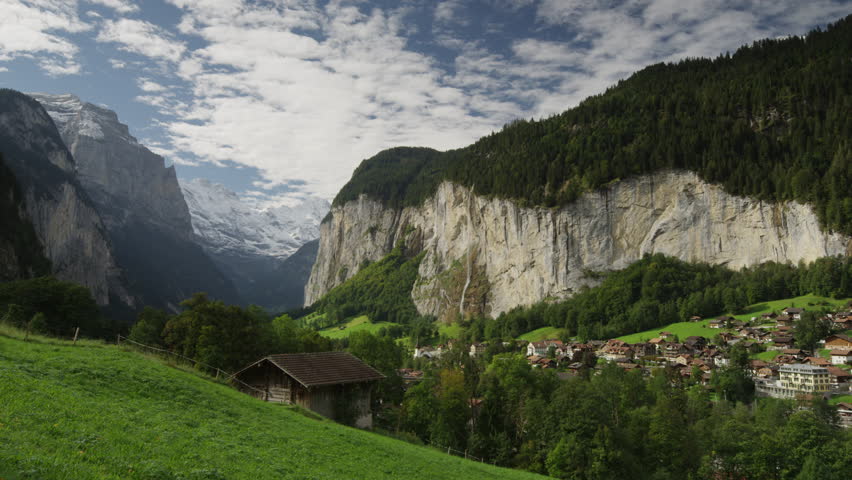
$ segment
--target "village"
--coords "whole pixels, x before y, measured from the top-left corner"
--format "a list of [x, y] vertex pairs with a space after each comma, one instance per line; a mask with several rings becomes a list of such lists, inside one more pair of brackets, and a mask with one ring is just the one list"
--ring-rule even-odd
[[[730, 365], [729, 352], [736, 345], [750, 354], [746, 368], [755, 384], [755, 396], [792, 399], [848, 397], [852, 391], [852, 336], [847, 335], [852, 328], [852, 308], [822, 314], [820, 320], [830, 325], [832, 333], [819, 340], [813, 352], [796, 347], [795, 326], [805, 312], [805, 308], [788, 307], [778, 312], [765, 313], [746, 322], [730, 316], [722, 316], [709, 321], [708, 328], [720, 330], [714, 337], [690, 336], [682, 339], [669, 331], [660, 331], [656, 337], [646, 341], [631, 343], [616, 339], [575, 342], [551, 339], [521, 343], [503, 342], [503, 346], [520, 348], [532, 368], [553, 369], [562, 381], [578, 375], [585, 369], [600, 370], [608, 361], [627, 371], [637, 371], [649, 376], [654, 369], [667, 368], [675, 371], [680, 378], [710, 388], [713, 371]], [[441, 345], [414, 348], [413, 359], [436, 360], [455, 346], [453, 340]], [[836, 406], [841, 427], [852, 428], [852, 401], [839, 401]], [[424, 372], [411, 368], [399, 370], [407, 383], [417, 382]], [[489, 346], [485, 343], [474, 343], [469, 346], [469, 356], [476, 357], [484, 354]], [[701, 317], [693, 317], [691, 321], [702, 321]]]

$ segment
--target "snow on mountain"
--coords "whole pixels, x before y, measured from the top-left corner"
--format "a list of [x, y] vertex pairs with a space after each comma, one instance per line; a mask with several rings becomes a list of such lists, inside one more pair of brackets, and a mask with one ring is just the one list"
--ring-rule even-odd
[[291, 255], [304, 244], [319, 237], [319, 225], [331, 206], [328, 201], [311, 197], [294, 207], [284, 206], [269, 208], [260, 208], [220, 184], [216, 184], [204, 179], [195, 179], [191, 181], [181, 181], [181, 187], [191, 215], [193, 228], [205, 247], [214, 254], [251, 257], [262, 256], [283, 259]]

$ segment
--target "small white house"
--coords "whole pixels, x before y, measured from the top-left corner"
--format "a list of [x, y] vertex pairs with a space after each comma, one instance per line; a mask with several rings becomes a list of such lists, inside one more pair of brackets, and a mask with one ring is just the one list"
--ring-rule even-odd
[[830, 354], [831, 358], [831, 362], [833, 365], [837, 365], [852, 364], [852, 350], [833, 350]]

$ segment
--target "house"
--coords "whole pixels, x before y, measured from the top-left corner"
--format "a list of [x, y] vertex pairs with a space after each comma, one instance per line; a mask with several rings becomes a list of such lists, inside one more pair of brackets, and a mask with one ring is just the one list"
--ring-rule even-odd
[[832, 321], [834, 328], [841, 330], [848, 330], [852, 329], [852, 316], [835, 316]]
[[666, 331], [661, 331], [663, 332], [659, 332], [659, 337], [667, 340], [672, 339], [673, 339], [675, 335], [673, 333]]
[[793, 325], [794, 319], [788, 315], [784, 314], [786, 315], [781, 315], [776, 318], [776, 326], [780, 328], [781, 327], [792, 327]]
[[833, 350], [830, 352], [831, 360], [832, 365], [839, 365], [848, 364], [852, 363], [852, 350]]
[[[830, 379], [830, 383], [836, 387], [842, 384], [847, 384], [852, 381], [852, 373], [849, 372], [841, 368], [830, 366], [827, 369], [829, 373]], [[846, 389], [848, 390], [848, 385]]]
[[370, 397], [373, 383], [386, 377], [356, 357], [346, 352], [308, 353], [271, 355], [263, 358], [235, 373], [232, 378], [237, 380], [237, 387], [243, 392], [267, 401], [296, 404], [337, 421], [354, 420], [355, 426], [369, 429], [372, 425], [372, 417]]
[[839, 350], [843, 349], [848, 350], [852, 350], [852, 338], [846, 335], [842, 334], [838, 334], [829, 336], [825, 340], [825, 349]]
[[604, 347], [601, 352], [601, 356], [607, 360], [621, 362], [634, 358], [635, 353], [633, 349], [625, 344], [618, 346], [620, 345], [612, 344]]
[[487, 345], [482, 343], [474, 343], [470, 345], [469, 357], [475, 357], [484, 354], [487, 348]]
[[707, 339], [702, 336], [688, 336], [684, 342], [684, 344], [693, 349], [702, 349], [707, 346]]
[[844, 428], [852, 428], [852, 404], [844, 402], [837, 403], [837, 411], [840, 425]]
[[537, 355], [543, 357], [548, 355], [548, 349], [552, 346], [557, 350], [556, 355], [565, 354], [564, 343], [560, 340], [552, 340], [545, 340], [537, 342], [530, 342], [527, 346], [527, 356]]
[[780, 336], [772, 338], [774, 345], [773, 349], [778, 350], [782, 350], [792, 348], [794, 343], [793, 337], [787, 336]]
[[702, 319], [702, 317], [698, 316], [691, 316], [689, 320], [691, 322], [700, 322]]
[[795, 320], [799, 320], [802, 314], [805, 310], [804, 308], [788, 307], [781, 311], [787, 316], [791, 317]]
[[413, 358], [417, 359], [419, 358], [432, 359], [440, 357], [443, 353], [443, 349], [439, 347], [435, 348], [428, 346], [422, 347], [415, 347]]
[[641, 356], [651, 356], [656, 355], [657, 351], [657, 346], [649, 342], [647, 343], [638, 343], [630, 345], [636, 355]]
[[831, 365], [831, 362], [821, 357], [807, 357], [801, 362], [804, 364], [814, 365], [817, 366], [826, 367]]
[[648, 343], [649, 345], [653, 345], [655, 349], [655, 353], [660, 353], [661, 351], [664, 347], [666, 343], [666, 341], [659, 337], [658, 337], [651, 339]]
[[804, 351], [800, 349], [792, 348], [789, 348], [781, 350], [781, 354], [784, 355], [788, 355], [793, 357], [797, 359], [802, 359], [806, 356]]
[[774, 321], [778, 316], [776, 313], [772, 312], [768, 313], [765, 313], [760, 316], [761, 320], [765, 322]]

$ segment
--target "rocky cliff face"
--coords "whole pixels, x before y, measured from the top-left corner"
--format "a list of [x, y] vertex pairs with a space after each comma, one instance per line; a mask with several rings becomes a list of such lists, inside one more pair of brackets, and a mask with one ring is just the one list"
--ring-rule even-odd
[[27, 219], [32, 224], [57, 277], [86, 286], [101, 306], [111, 302], [132, 306], [135, 300], [127, 293], [126, 284], [118, 267], [105, 227], [94, 204], [76, 179], [74, 159], [65, 146], [50, 116], [38, 103], [18, 92], [4, 90], [0, 92], [0, 149], [7, 164], [14, 174], [23, 193]]
[[603, 191], [585, 194], [574, 203], [560, 209], [524, 208], [509, 200], [479, 197], [469, 189], [445, 181], [435, 195], [418, 208], [388, 209], [364, 196], [332, 209], [330, 219], [322, 224], [319, 253], [306, 289], [305, 305], [311, 304], [332, 288], [353, 275], [364, 260], [375, 261], [387, 254], [399, 239], [412, 233], [425, 252], [412, 297], [420, 313], [445, 317], [460, 311], [495, 315], [517, 306], [552, 298], [566, 298], [585, 285], [595, 285], [594, 272], [624, 268], [646, 253], [661, 253], [689, 261], [723, 264], [735, 269], [768, 261], [793, 262], [852, 252], [852, 239], [822, 231], [810, 207], [797, 203], [773, 204], [727, 194], [720, 187], [705, 183], [693, 173], [677, 171], [644, 176], [620, 182]]
[[217, 268], [196, 242], [193, 232], [189, 210], [185, 201], [173, 166], [166, 167], [163, 158], [139, 144], [113, 111], [82, 101], [74, 95], [32, 94], [45, 108], [52, 118], [76, 162], [77, 177], [103, 218], [119, 264], [124, 271], [133, 293], [139, 297], [142, 304], [175, 310], [179, 302], [196, 292], [203, 291], [218, 299], [233, 303], [239, 302], [239, 296], [231, 283]]

